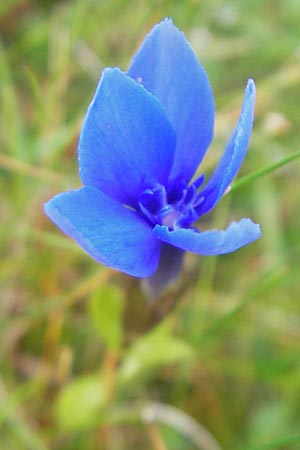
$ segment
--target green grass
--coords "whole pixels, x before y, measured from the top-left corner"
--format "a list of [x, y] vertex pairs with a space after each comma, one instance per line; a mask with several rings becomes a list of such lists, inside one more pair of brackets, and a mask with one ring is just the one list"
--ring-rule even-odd
[[[300, 450], [300, 289], [299, 274], [300, 252], [300, 162], [299, 127], [300, 95], [299, 25], [300, 5], [297, 0], [186, 1], [78, 0], [70, 1], [2, 0], [0, 8], [0, 148], [1, 229], [0, 240], [0, 450], [112, 450], [143, 449], [194, 450], [208, 431], [224, 450]], [[262, 225], [263, 237], [257, 242], [231, 255], [206, 258], [187, 256], [183, 273], [175, 288], [153, 305], [147, 305], [138, 281], [98, 265], [50, 223], [43, 213], [43, 203], [56, 193], [78, 186], [76, 147], [83, 116], [103, 67], [116, 65], [125, 70], [144, 35], [154, 23], [169, 15], [186, 34], [207, 71], [215, 93], [217, 114], [215, 139], [204, 164], [209, 172], [218, 159], [235, 123], [247, 78], [254, 77], [258, 86], [255, 127], [248, 155], [232, 190], [209, 218], [209, 226], [222, 227], [234, 219], [249, 216]], [[176, 409], [180, 422], [172, 423], [170, 410], [160, 409], [161, 403]], [[191, 419], [198, 423], [189, 434]], [[155, 424], [149, 421], [149, 414], [156, 418]]]

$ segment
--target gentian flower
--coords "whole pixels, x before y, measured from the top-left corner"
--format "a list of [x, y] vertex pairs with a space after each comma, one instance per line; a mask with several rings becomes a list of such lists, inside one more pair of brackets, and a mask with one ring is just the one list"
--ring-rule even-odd
[[201, 231], [193, 227], [194, 223], [216, 205], [230, 185], [245, 157], [252, 129], [255, 97], [255, 85], [253, 80], [248, 81], [239, 120], [221, 159], [212, 175], [203, 187], [204, 175], [193, 178], [213, 137], [214, 121], [214, 103], [213, 94], [206, 74], [184, 36], [173, 24], [170, 19], [166, 19], [153, 28], [137, 52], [127, 73], [115, 68], [105, 69], [86, 115], [79, 141], [79, 173], [84, 186], [79, 189], [57, 195], [45, 205], [45, 211], [52, 221], [79, 244], [85, 251], [97, 261], [136, 277], [148, 277], [157, 291], [178, 274], [185, 250], [201, 255], [216, 255], [232, 252], [260, 237], [260, 227], [247, 218], [230, 224], [226, 230]]

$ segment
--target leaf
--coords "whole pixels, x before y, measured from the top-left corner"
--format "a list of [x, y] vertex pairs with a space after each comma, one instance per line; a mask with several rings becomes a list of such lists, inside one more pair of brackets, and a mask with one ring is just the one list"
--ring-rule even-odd
[[137, 340], [131, 347], [125, 355], [124, 359], [119, 371], [119, 381], [124, 383], [139, 375], [147, 370], [156, 368], [160, 366], [176, 363], [191, 359], [193, 357], [194, 353], [193, 349], [184, 341], [169, 334], [171, 332], [165, 327], [158, 327], [158, 328]]
[[244, 448], [240, 450], [278, 450], [282, 448], [282, 450], [295, 443], [300, 443], [300, 435], [298, 434], [299, 435], [294, 435], [286, 436], [279, 438], [274, 441], [263, 444], [257, 446]]
[[249, 437], [251, 437], [249, 442], [255, 449], [255, 446], [259, 447], [258, 443], [261, 443], [261, 447], [269, 445], [272, 448], [277, 448], [276, 441], [280, 442], [283, 436], [291, 436], [296, 435], [297, 427], [293, 427], [293, 411], [290, 405], [282, 400], [269, 401], [257, 408], [252, 417], [249, 424]]
[[66, 430], [75, 431], [87, 429], [97, 424], [101, 409], [104, 404], [104, 395], [101, 377], [99, 374], [82, 376], [69, 383], [60, 393], [56, 401], [56, 420], [60, 427]]
[[95, 329], [104, 341], [107, 347], [114, 350], [120, 348], [122, 342], [123, 332], [122, 320], [123, 316], [123, 307], [124, 305], [122, 292], [116, 286], [108, 285], [103, 286], [94, 293], [90, 299], [89, 306], [90, 315]]

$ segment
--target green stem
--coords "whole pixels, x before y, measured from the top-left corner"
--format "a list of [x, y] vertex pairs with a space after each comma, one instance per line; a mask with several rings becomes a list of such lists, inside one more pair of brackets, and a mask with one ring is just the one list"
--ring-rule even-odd
[[300, 151], [298, 151], [279, 161], [254, 173], [247, 175], [236, 181], [232, 184], [230, 191], [231, 192], [243, 187], [247, 184], [252, 182], [262, 177], [267, 174], [272, 172], [277, 169], [289, 163], [298, 158], [300, 158]]

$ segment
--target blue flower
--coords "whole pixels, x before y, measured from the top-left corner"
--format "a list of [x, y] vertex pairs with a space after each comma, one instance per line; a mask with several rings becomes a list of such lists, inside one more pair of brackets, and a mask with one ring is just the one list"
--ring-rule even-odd
[[161, 287], [177, 274], [180, 269], [184, 252], [188, 251], [203, 255], [214, 255], [232, 252], [260, 237], [260, 227], [249, 219], [231, 223], [226, 230], [200, 231], [191, 225], [214, 207], [228, 188], [241, 165], [246, 153], [252, 129], [255, 97], [255, 83], [249, 79], [245, 92], [245, 96], [239, 120], [220, 161], [212, 175], [203, 188], [204, 176], [193, 177], [213, 137], [214, 121], [214, 105], [213, 94], [206, 74], [184, 36], [168, 18], [154, 27], [137, 52], [127, 73], [113, 67], [104, 70], [94, 97], [88, 109], [79, 140], [79, 173], [84, 186], [80, 189], [56, 195], [45, 206], [46, 213], [61, 230], [71, 237], [91, 256], [99, 262], [137, 277], [151, 277], [152, 283]]

